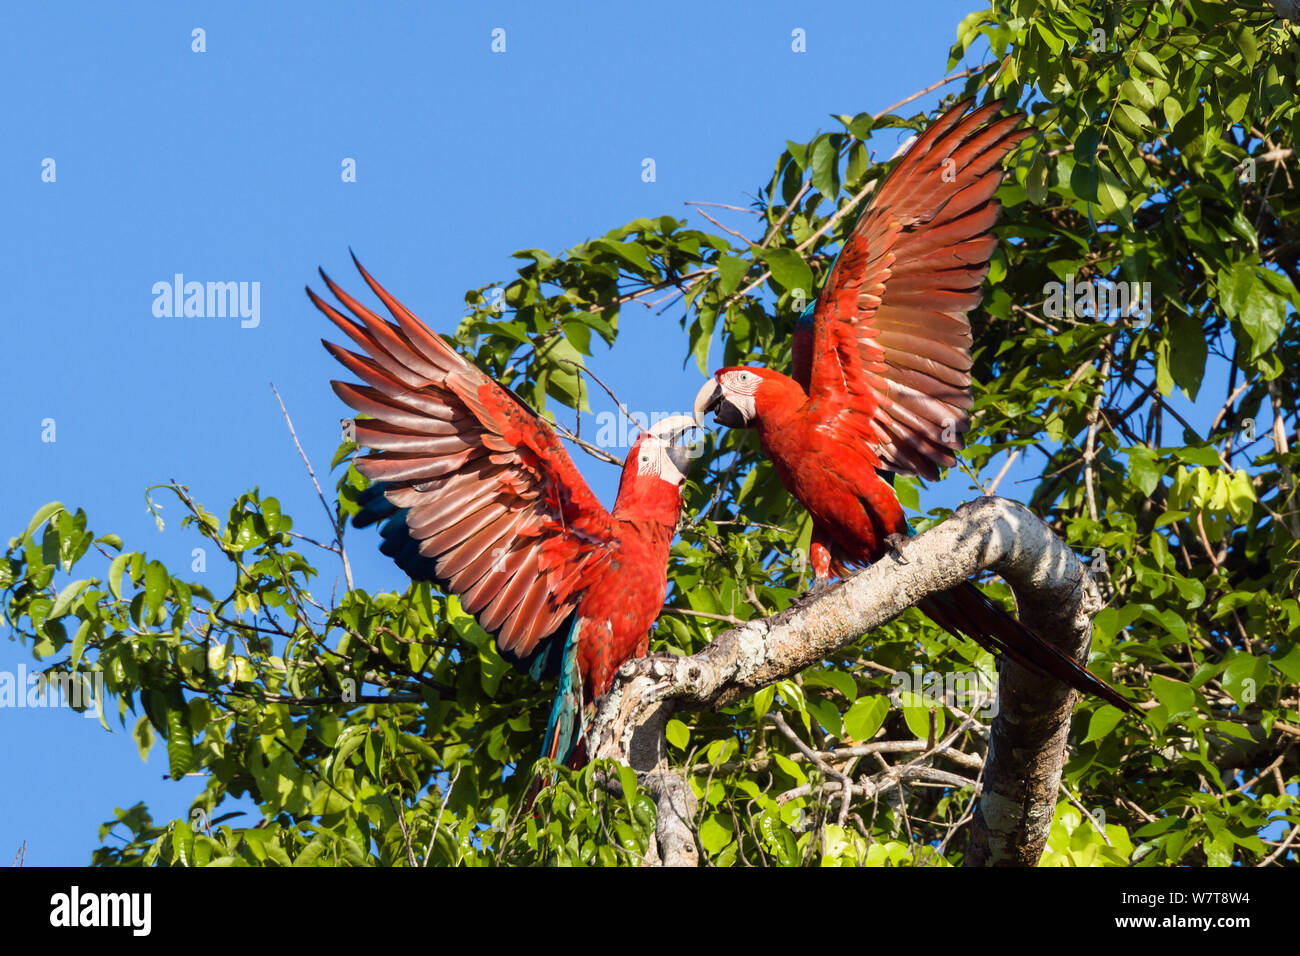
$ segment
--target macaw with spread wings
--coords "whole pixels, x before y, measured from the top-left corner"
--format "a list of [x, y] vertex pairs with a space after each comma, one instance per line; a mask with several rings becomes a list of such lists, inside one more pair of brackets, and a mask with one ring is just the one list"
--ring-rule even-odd
[[373, 451], [355, 463], [361, 473], [375, 482], [365, 495], [358, 524], [384, 521], [382, 547], [413, 579], [433, 581], [456, 596], [495, 639], [503, 656], [537, 678], [559, 676], [542, 754], [559, 762], [585, 759], [580, 743], [592, 703], [609, 690], [615, 672], [627, 658], [646, 654], [650, 629], [665, 602], [667, 557], [678, 519], [691, 450], [678, 442], [695, 424], [690, 416], [667, 417], [639, 435], [625, 461], [615, 507], [608, 512], [590, 490], [551, 427], [512, 393], [451, 348], [358, 265], [359, 272], [396, 321], [385, 320], [346, 293], [321, 271], [322, 279], [350, 316], [307, 290], [312, 302], [363, 350], [359, 353], [322, 340], [327, 350], [363, 384], [332, 382], [336, 394], [355, 410], [372, 417], [355, 420], [355, 441]]
[[[697, 422], [711, 411], [717, 423], [734, 428], [756, 428], [762, 447], [788, 491], [808, 508], [814, 522], [810, 558], [817, 584], [878, 559], [911, 530], [886, 473], [938, 478], [940, 468], [953, 465], [971, 416], [971, 332], [967, 313], [980, 303], [1001, 204], [993, 197], [1002, 178], [1001, 161], [1029, 131], [1020, 127], [1023, 115], [999, 116], [1000, 102], [971, 110], [969, 99], [934, 120], [879, 186], [845, 243], [817, 301], [803, 312], [793, 345], [793, 378], [769, 368], [723, 367], [701, 388], [694, 405]], [[990, 601], [977, 587], [969, 583], [928, 597], [917, 605], [941, 627], [1129, 711], [1133, 708], [1114, 689]]]

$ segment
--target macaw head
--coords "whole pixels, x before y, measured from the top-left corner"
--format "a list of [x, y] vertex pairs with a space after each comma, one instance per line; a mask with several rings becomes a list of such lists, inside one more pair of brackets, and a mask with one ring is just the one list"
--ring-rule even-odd
[[662, 481], [677, 490], [684, 485], [695, 450], [688, 444], [683, 443], [682, 439], [697, 427], [695, 420], [688, 415], [674, 415], [663, 419], [641, 433], [633, 444], [624, 465], [623, 483], [633, 480], [642, 483], [649, 481]]
[[786, 382], [794, 383], [785, 376], [767, 369], [752, 367], [728, 367], [716, 371], [712, 379], [706, 382], [697, 395], [694, 404], [695, 422], [703, 427], [706, 413], [712, 412], [716, 423], [732, 428], [753, 428], [761, 417], [767, 399], [775, 399]]

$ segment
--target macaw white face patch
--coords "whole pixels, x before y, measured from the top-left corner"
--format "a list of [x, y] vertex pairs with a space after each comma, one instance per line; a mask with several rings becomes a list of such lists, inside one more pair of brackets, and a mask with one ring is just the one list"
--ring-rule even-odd
[[639, 475], [655, 477], [670, 483], [675, 487], [680, 486], [685, 480], [685, 476], [675, 465], [668, 454], [669, 443], [652, 435], [646, 435], [639, 445], [637, 466]]
[[684, 446], [679, 443], [683, 435], [697, 428], [693, 415], [672, 415], [658, 421], [645, 432], [636, 447], [638, 474], [658, 478], [676, 487], [683, 485], [686, 479], [685, 470], [689, 468], [689, 459], [694, 457], [697, 449]]
[[762, 381], [761, 377], [750, 371], [741, 369], [727, 372], [722, 375], [720, 383], [726, 398], [741, 414], [748, 422], [756, 417], [755, 396]]

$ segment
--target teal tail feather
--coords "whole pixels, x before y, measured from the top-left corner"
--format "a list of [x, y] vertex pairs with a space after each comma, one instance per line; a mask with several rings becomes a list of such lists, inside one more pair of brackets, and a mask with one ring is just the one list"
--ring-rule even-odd
[[[547, 730], [542, 746], [541, 756], [549, 758], [559, 764], [579, 766], [585, 761], [585, 719], [581, 673], [577, 657], [577, 645], [580, 632], [581, 618], [575, 613], [565, 639], [563, 654], [560, 659], [559, 678], [556, 695], [548, 720]], [[527, 800], [527, 806], [531, 807], [539, 791], [552, 780], [539, 774], [533, 780]]]
[[573, 753], [576, 743], [581, 735], [582, 701], [581, 675], [578, 667], [577, 647], [581, 618], [575, 614], [565, 641], [556, 696], [549, 716], [547, 730], [542, 747], [542, 755], [560, 763], [566, 763]]

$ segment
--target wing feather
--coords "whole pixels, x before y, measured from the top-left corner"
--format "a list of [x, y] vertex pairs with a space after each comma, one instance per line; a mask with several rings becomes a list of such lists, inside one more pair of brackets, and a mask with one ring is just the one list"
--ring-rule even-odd
[[388, 321], [353, 297], [322, 272], [322, 279], [342, 309], [307, 289], [312, 302], [359, 348], [358, 352], [324, 341], [329, 352], [364, 384], [333, 382], [335, 393], [356, 411], [371, 417], [355, 421], [355, 438], [371, 452], [357, 461], [357, 469], [372, 480], [390, 483], [384, 495], [395, 508], [404, 510], [406, 527], [421, 555], [434, 561], [438, 578], [497, 640], [502, 650], [518, 658], [529, 658], [573, 611], [584, 589], [601, 574], [616, 542], [613, 520], [589, 489], [550, 426], [502, 386], [466, 360], [373, 279], [358, 263], [358, 271], [395, 321]]
[[994, 195], [1002, 179], [1001, 161], [1030, 130], [1020, 128], [1023, 115], [999, 117], [1000, 102], [973, 109], [967, 100], [933, 121], [882, 183], [845, 243], [814, 310], [809, 395], [832, 410], [844, 397], [869, 416], [869, 426], [837, 413], [830, 426], [853, 430], [891, 471], [936, 478], [940, 467], [950, 465], [969, 425], [972, 339], [967, 313], [978, 305], [996, 239], [991, 233], [1001, 209]]

